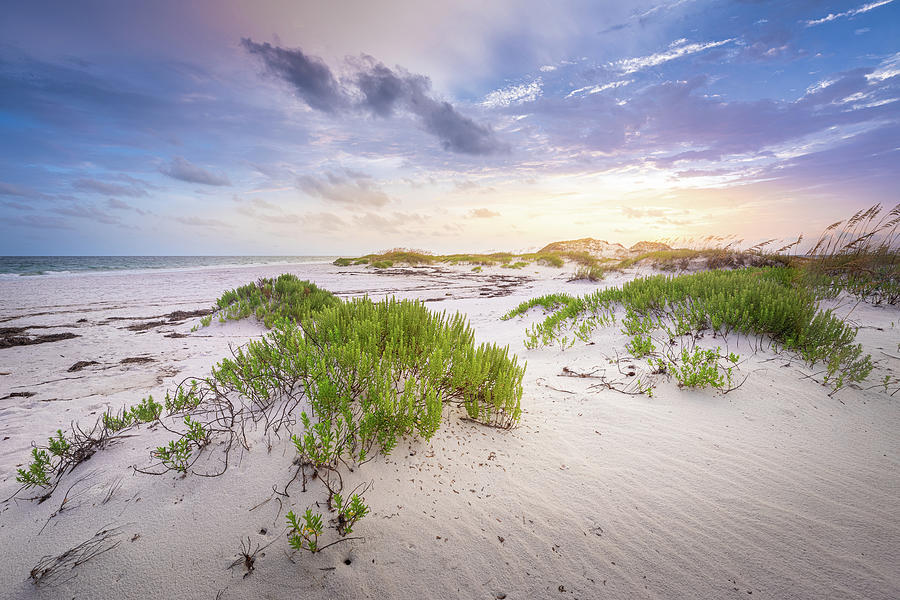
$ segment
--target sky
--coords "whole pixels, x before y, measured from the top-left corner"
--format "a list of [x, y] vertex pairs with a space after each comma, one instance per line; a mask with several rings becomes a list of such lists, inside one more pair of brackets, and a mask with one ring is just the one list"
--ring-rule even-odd
[[641, 240], [733, 236], [750, 244], [768, 238], [814, 237], [828, 224], [879, 202], [893, 208], [900, 196], [900, 0], [728, 0], [567, 1], [457, 0], [445, 3], [398, 0], [55, 2], [35, 0], [7, 5], [0, 27], [0, 255], [347, 255], [404, 247], [446, 252], [536, 249], [552, 241], [591, 237], [629, 245]]

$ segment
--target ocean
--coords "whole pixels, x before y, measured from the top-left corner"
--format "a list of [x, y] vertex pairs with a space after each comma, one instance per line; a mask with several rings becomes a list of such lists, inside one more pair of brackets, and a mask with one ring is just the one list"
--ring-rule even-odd
[[337, 258], [332, 256], [0, 256], [0, 276], [48, 276], [90, 272], [94, 273], [149, 270], [186, 270], [218, 267], [329, 262]]

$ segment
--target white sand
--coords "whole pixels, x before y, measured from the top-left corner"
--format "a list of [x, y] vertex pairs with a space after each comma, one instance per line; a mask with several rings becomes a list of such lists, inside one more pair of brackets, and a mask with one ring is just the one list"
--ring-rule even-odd
[[[503, 322], [498, 317], [524, 299], [551, 291], [588, 292], [597, 284], [564, 281], [570, 269], [528, 268], [521, 270], [420, 269], [406, 276], [322, 265], [0, 279], [0, 327], [59, 325], [29, 334], [72, 331], [81, 338], [0, 350], [0, 395], [33, 390], [35, 397], [0, 400], [0, 498], [16, 491], [15, 470], [28, 460], [29, 444], [76, 420], [89, 424], [107, 408], [133, 404], [151, 392], [157, 399], [188, 375], [203, 376], [234, 345], [264, 333], [254, 322], [218, 324], [190, 333], [198, 318], [137, 332], [125, 328], [174, 311], [207, 308], [223, 290], [287, 270], [341, 294], [389, 295], [429, 299], [430, 308], [466, 312], [480, 341], [497, 341], [528, 361], [521, 425], [504, 432], [461, 421], [457, 412], [446, 410], [442, 428], [429, 443], [408, 439], [388, 457], [372, 461], [347, 476], [346, 486], [372, 482], [366, 498], [373, 511], [353, 532], [365, 539], [344, 542], [315, 555], [292, 553], [283, 535], [283, 514], [290, 508], [299, 513], [322, 498], [317, 487], [304, 494], [294, 482], [287, 497], [258, 506], [289, 481], [293, 454], [288, 444], [255, 448], [220, 478], [137, 475], [130, 467], [153, 464], [148, 451], [174, 436], [145, 428], [79, 466], [44, 504], [18, 500], [0, 507], [0, 598], [551, 598], [855, 598], [875, 600], [900, 597], [900, 394], [892, 398], [881, 389], [847, 389], [830, 398], [804, 365], [731, 341], [729, 348], [751, 358], [741, 366], [748, 382], [730, 394], [683, 390], [662, 381], [652, 398], [588, 389], [596, 380], [558, 377], [563, 365], [582, 371], [608, 366], [604, 357], [625, 342], [615, 329], [596, 333], [593, 345], [578, 344], [568, 351], [523, 348], [524, 329], [541, 315]], [[899, 376], [900, 310], [859, 305], [850, 316], [862, 327], [858, 339], [879, 363], [870, 385], [888, 373]], [[108, 527], [120, 527], [119, 545], [70, 571], [52, 585], [33, 586], [28, 573], [44, 555], [57, 555]], [[258, 558], [249, 577], [241, 568], [227, 569], [249, 536], [253, 547], [273, 542]], [[496, 274], [514, 286], [511, 296], [489, 297], [497, 288]], [[122, 358], [150, 356], [154, 363], [121, 365]], [[99, 361], [77, 373], [66, 372], [74, 362]], [[164, 337], [175, 330], [188, 338]], [[622, 282], [621, 274], [602, 285]]]

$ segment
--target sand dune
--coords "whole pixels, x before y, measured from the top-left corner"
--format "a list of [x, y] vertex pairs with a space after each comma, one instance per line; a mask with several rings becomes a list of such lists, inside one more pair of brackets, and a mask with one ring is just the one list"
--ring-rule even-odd
[[[0, 280], [2, 327], [51, 326], [41, 332], [74, 332], [78, 338], [0, 350], [0, 394], [35, 392], [0, 400], [0, 496], [16, 492], [15, 471], [28, 457], [30, 441], [153, 393], [158, 398], [188, 375], [202, 376], [234, 346], [265, 332], [255, 321], [219, 323], [191, 332], [200, 318], [165, 319], [172, 311], [208, 308], [223, 290], [287, 270], [341, 295], [401, 296], [425, 299], [431, 309], [466, 312], [479, 340], [503, 343], [528, 363], [521, 425], [507, 432], [461, 420], [462, 413], [445, 411], [442, 427], [430, 442], [411, 440], [348, 474], [344, 485], [372, 484], [365, 498], [373, 511], [353, 532], [360, 537], [311, 556], [291, 552], [283, 535], [286, 510], [301, 511], [321, 497], [295, 480], [287, 489], [294, 452], [289, 443], [257, 444], [220, 478], [141, 475], [130, 467], [150, 465], [149, 451], [172, 437], [166, 430], [143, 427], [78, 467], [46, 502], [10, 501], [0, 507], [0, 540], [8, 558], [0, 566], [0, 598], [701, 598], [838, 598], [887, 599], [900, 597], [900, 416], [896, 398], [874, 389], [847, 389], [830, 398], [802, 364], [768, 350], [751, 352], [749, 339], [728, 341], [749, 360], [741, 367], [747, 383], [729, 394], [683, 390], [663, 381], [652, 398], [592, 388], [597, 380], [560, 376], [564, 366], [580, 372], [609, 367], [604, 356], [622, 337], [612, 329], [568, 350], [524, 348], [524, 329], [540, 315], [501, 321], [498, 317], [524, 299], [553, 291], [585, 293], [597, 284], [566, 281], [569, 271], [532, 266], [513, 276], [491, 267], [476, 275], [462, 268], [341, 269], [324, 264]], [[860, 305], [850, 315], [862, 328], [857, 338], [879, 363], [879, 373], [899, 372], [900, 311]], [[37, 562], [92, 538], [108, 550], [38, 587], [28, 577]], [[248, 576], [242, 564], [229, 569], [249, 537], [250, 548], [262, 547]], [[620, 284], [633, 273], [614, 274], [600, 285]], [[67, 371], [77, 361], [97, 361], [76, 372]], [[129, 325], [163, 322], [135, 332]], [[153, 361], [121, 363], [139, 356]]]

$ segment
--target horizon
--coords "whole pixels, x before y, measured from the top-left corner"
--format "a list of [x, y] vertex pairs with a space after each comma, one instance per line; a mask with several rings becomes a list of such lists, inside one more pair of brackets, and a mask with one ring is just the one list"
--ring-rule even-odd
[[0, 195], [0, 256], [358, 256], [393, 247], [425, 248], [432, 253], [535, 250], [553, 242], [591, 237], [622, 244], [719, 234], [745, 240], [816, 238], [829, 224], [876, 204], [895, 206], [900, 160], [900, 1], [796, 2], [678, 0], [625, 3], [479, 3], [468, 1], [429, 7], [407, 2], [297, 5], [286, 1], [125, 4], [36, 2], [9, 8], [0, 28]]

